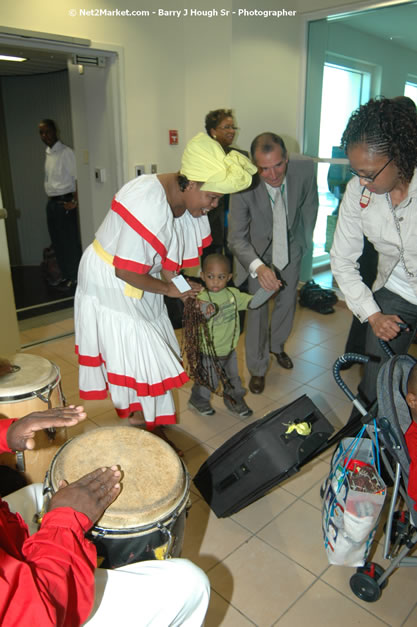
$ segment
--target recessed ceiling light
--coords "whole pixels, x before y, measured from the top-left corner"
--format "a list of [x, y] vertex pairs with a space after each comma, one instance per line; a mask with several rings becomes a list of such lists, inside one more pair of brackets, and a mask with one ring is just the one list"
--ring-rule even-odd
[[7, 61], [20, 62], [27, 61], [28, 59], [23, 57], [13, 56], [4, 55], [0, 54], [0, 61]]

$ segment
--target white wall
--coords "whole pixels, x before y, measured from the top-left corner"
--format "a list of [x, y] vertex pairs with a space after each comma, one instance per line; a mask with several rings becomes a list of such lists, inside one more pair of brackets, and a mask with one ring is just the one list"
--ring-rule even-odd
[[[204, 115], [212, 108], [233, 107], [241, 130], [237, 144], [246, 149], [251, 139], [259, 132], [267, 128], [281, 132], [287, 139], [291, 151], [296, 147], [298, 118], [303, 95], [300, 78], [302, 61], [303, 21], [300, 12], [310, 12], [332, 6], [344, 6], [344, 2], [327, 0], [301, 0], [285, 3], [287, 7], [298, 11], [297, 16], [277, 19], [257, 17], [173, 18], [152, 16], [148, 17], [71, 17], [68, 12], [75, 6], [73, 0], [21, 0], [15, 3], [3, 3], [0, 12], [0, 21], [6, 26], [92, 39], [96, 47], [114, 44], [124, 49], [124, 92], [126, 119], [124, 138], [127, 144], [126, 178], [133, 177], [135, 163], [157, 163], [160, 172], [179, 168], [181, 154], [186, 140], [203, 127]], [[90, 0], [85, 6], [89, 9], [113, 9], [117, 6], [130, 10], [147, 9], [158, 6], [147, 0], [124, 0], [122, 4], [113, 0]], [[251, 0], [214, 0], [210, 8], [231, 10], [256, 8], [260, 4]], [[206, 0], [179, 0], [174, 3], [161, 3], [169, 9], [194, 8], [208, 9]], [[171, 128], [179, 130], [180, 146], [169, 146], [167, 130]], [[272, 0], [263, 0], [261, 8], [275, 10], [283, 5]], [[363, 2], [350, 2], [351, 7]]]

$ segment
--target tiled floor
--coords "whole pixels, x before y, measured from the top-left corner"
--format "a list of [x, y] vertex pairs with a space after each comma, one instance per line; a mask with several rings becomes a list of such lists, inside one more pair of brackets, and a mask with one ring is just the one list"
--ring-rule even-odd
[[[349, 581], [354, 569], [328, 565], [322, 542], [319, 487], [328, 470], [328, 454], [306, 465], [301, 472], [271, 491], [268, 495], [229, 518], [217, 519], [192, 485], [192, 505], [186, 527], [183, 556], [191, 559], [204, 569], [211, 581], [212, 595], [206, 622], [206, 627], [243, 627], [251, 625], [289, 627], [307, 626], [370, 627], [383, 625], [412, 627], [417, 625], [417, 570], [404, 568], [393, 574], [378, 603], [363, 603], [350, 592]], [[337, 306], [334, 314], [324, 316], [303, 308], [297, 311], [295, 326], [285, 349], [294, 359], [295, 369], [286, 372], [271, 359], [264, 395], [256, 396], [248, 393], [246, 400], [255, 412], [251, 419], [239, 419], [226, 412], [220, 398], [213, 398], [216, 414], [211, 417], [198, 416], [187, 408], [190, 384], [175, 392], [180, 423], [170, 431], [173, 440], [185, 450], [185, 461], [192, 476], [215, 449], [251, 421], [306, 393], [338, 429], [346, 421], [352, 407], [334, 381], [331, 372], [333, 361], [342, 353], [351, 318], [344, 306]], [[78, 403], [77, 370], [73, 335], [24, 349], [55, 361], [61, 370], [64, 392], [69, 403]], [[21, 330], [22, 343], [27, 344], [59, 334], [65, 335], [72, 330], [72, 318], [60, 312], [58, 318], [35, 319], [36, 327], [26, 321]], [[72, 434], [105, 425], [120, 424], [110, 400], [84, 402], [89, 418], [72, 430]], [[355, 390], [359, 379], [359, 365], [344, 373], [345, 381]], [[238, 351], [241, 375], [247, 386], [248, 378], [241, 339]], [[381, 547], [376, 544], [377, 561], [382, 564]]]

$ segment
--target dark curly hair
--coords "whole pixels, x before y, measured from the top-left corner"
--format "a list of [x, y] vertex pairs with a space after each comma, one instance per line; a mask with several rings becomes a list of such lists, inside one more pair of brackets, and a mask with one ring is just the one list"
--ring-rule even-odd
[[408, 182], [412, 179], [417, 163], [417, 115], [412, 116], [403, 104], [397, 101], [380, 97], [371, 100], [367, 103], [360, 106], [351, 116], [342, 137], [341, 144], [346, 153], [351, 146], [358, 144], [366, 144], [370, 150], [378, 154], [382, 154], [392, 159], [399, 171], [399, 175], [403, 180]]
[[[184, 175], [179, 172], [177, 174], [177, 181], [181, 192], [184, 192], [187, 188], [190, 182], [190, 180]], [[205, 182], [197, 181], [195, 182], [201, 187], [204, 183]]]
[[207, 134], [211, 137], [210, 130], [217, 128], [222, 121], [226, 118], [231, 117], [233, 118], [233, 113], [231, 109], [220, 109], [214, 110], [209, 112], [206, 116], [205, 121], [205, 127]]

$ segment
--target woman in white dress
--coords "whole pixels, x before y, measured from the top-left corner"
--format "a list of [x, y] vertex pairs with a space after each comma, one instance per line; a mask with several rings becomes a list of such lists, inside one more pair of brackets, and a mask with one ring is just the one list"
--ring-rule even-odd
[[216, 141], [201, 132], [187, 144], [179, 173], [141, 176], [127, 183], [115, 196], [110, 210], [96, 234], [96, 239], [86, 250], [81, 261], [75, 298], [75, 319], [76, 349], [80, 366], [79, 377], [80, 397], [84, 399], [104, 399], [109, 392], [118, 415], [136, 426], [145, 423], [148, 429], [154, 429], [161, 425], [176, 424], [176, 415], [171, 390], [182, 386], [188, 379], [181, 362], [180, 351], [164, 302], [164, 295], [174, 298], [195, 298], [201, 286], [189, 280], [189, 291], [180, 291], [175, 282], [180, 269], [198, 265], [201, 252], [211, 241], [207, 212], [216, 207], [223, 194], [239, 191], [249, 186], [256, 168], [240, 153], [233, 151], [227, 155]]

